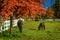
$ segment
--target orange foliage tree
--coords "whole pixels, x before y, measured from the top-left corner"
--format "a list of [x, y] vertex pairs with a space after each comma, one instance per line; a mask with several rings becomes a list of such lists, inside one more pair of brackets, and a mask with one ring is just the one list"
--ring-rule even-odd
[[46, 12], [46, 17], [49, 18], [54, 18], [54, 13], [53, 9], [49, 7]]
[[35, 17], [37, 13], [38, 14], [45, 14], [45, 9], [42, 8], [42, 4], [44, 3], [44, 0], [0, 0], [0, 15], [2, 15], [2, 19], [6, 20], [9, 16], [11, 21], [10, 22], [10, 31], [11, 33], [12, 24], [12, 20], [15, 15], [15, 19], [17, 17], [18, 18], [22, 16], [31, 17]]

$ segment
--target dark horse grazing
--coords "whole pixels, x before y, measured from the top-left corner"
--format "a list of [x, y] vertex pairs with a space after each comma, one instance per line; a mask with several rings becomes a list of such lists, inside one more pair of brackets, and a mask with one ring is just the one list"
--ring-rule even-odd
[[39, 30], [42, 28], [46, 29], [45, 28], [45, 26], [44, 22], [41, 22], [38, 27], [38, 31]]
[[20, 32], [22, 32], [22, 28], [23, 22], [22, 20], [18, 20], [17, 24]]

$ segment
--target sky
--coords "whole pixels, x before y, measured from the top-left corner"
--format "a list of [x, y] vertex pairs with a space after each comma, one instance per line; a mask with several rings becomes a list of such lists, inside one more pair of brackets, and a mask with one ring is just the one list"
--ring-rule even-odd
[[46, 9], [52, 5], [54, 5], [52, 4], [56, 1], [54, 0], [44, 0], [44, 3], [43, 8], [47, 8]]

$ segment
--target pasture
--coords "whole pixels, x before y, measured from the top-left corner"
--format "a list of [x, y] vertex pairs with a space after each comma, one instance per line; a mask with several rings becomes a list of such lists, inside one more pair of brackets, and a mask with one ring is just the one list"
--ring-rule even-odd
[[40, 21], [35, 21], [37, 22], [33, 21], [25, 21], [23, 27], [23, 31], [24, 32], [20, 33], [17, 26], [12, 28], [12, 33], [10, 35], [9, 30], [2, 33], [0, 33], [0, 40], [60, 40], [60, 22], [58, 21], [45, 21], [45, 27], [46, 25], [45, 30], [42, 30], [42, 28], [39, 32], [38, 29], [38, 28]]

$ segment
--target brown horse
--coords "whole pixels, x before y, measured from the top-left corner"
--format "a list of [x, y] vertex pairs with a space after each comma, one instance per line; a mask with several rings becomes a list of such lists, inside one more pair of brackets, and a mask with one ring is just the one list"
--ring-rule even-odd
[[38, 31], [39, 30], [42, 28], [46, 29], [45, 28], [45, 26], [44, 22], [41, 22], [38, 27]]
[[20, 32], [22, 32], [22, 28], [23, 22], [22, 20], [18, 20], [17, 24]]

